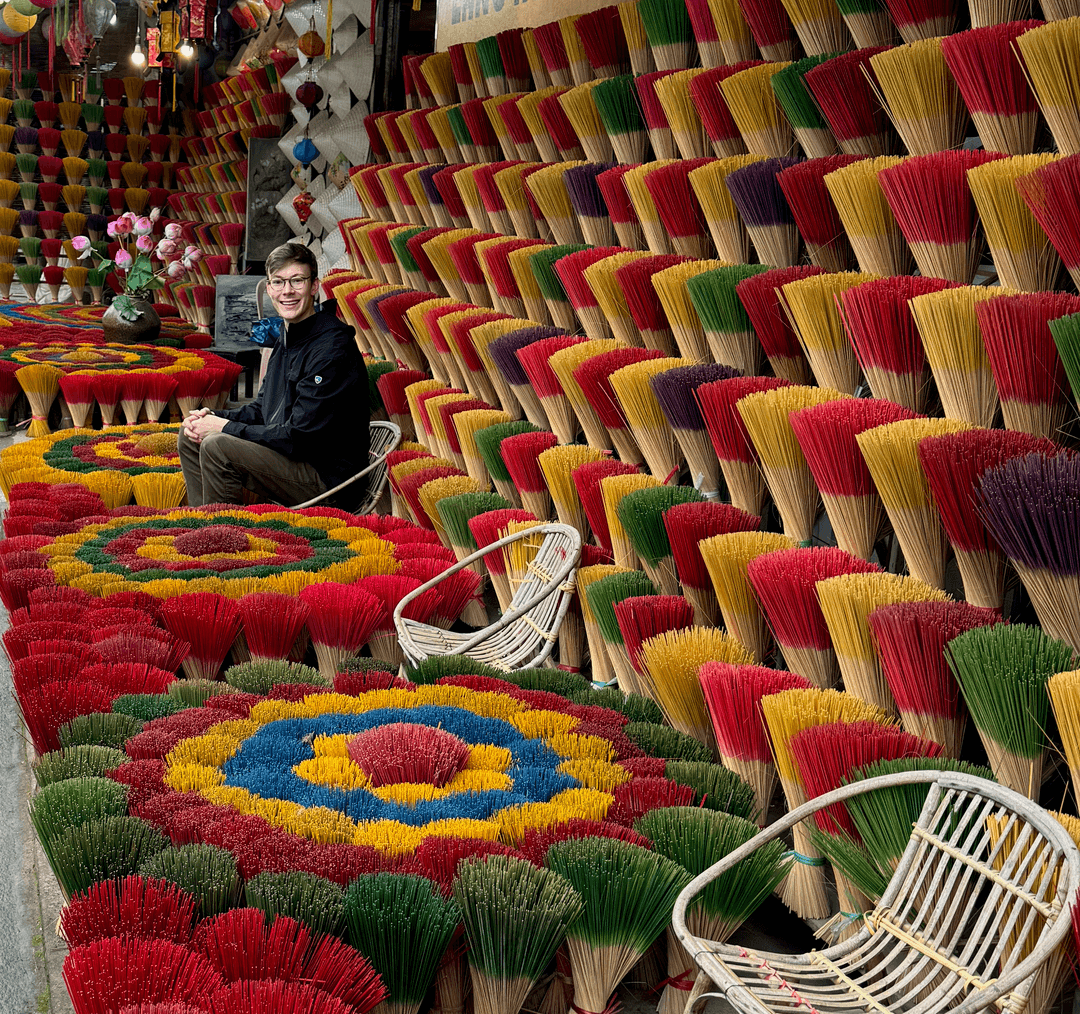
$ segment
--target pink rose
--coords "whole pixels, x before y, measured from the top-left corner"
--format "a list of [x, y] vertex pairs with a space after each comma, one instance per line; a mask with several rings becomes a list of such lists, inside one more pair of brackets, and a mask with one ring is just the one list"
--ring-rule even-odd
[[173, 241], [179, 241], [182, 237], [182, 227], [177, 223], [171, 222], [165, 226], [164, 234], [166, 239]]
[[199, 247], [194, 245], [190, 245], [185, 248], [183, 256], [186, 261], [190, 261], [196, 263], [202, 259], [203, 254]]
[[110, 232], [110, 235], [117, 236], [125, 236], [130, 234], [133, 230], [133, 224], [131, 219], [126, 215], [116, 219], [114, 223], [110, 223], [110, 227], [114, 227], [114, 231]]
[[114, 261], [117, 268], [123, 270], [127, 269], [132, 265], [133, 261], [132, 255], [125, 250], [121, 249], [116, 254]]
[[116, 238], [118, 234], [118, 220], [107, 223], [107, 235], [111, 238]]
[[135, 220], [133, 227], [133, 231], [137, 237], [141, 237], [149, 235], [153, 229], [153, 224], [148, 217], [140, 217]]
[[169, 263], [165, 270], [166, 276], [172, 280], [177, 280], [183, 277], [186, 273], [186, 269], [182, 261], [177, 260]]
[[137, 250], [140, 254], [148, 254], [152, 252], [154, 248], [154, 243], [150, 236], [144, 234], [137, 237], [135, 246]]

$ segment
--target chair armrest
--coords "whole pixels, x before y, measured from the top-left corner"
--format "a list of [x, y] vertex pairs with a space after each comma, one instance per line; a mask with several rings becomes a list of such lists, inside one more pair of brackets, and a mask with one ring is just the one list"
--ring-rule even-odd
[[332, 488], [296, 506], [291, 509], [301, 509], [315, 505], [343, 490], [365, 477], [385, 461], [386, 457], [401, 441], [401, 431], [397, 424], [380, 422], [381, 427], [392, 427], [397, 431], [394, 441], [390, 447], [380, 453], [363, 469]]

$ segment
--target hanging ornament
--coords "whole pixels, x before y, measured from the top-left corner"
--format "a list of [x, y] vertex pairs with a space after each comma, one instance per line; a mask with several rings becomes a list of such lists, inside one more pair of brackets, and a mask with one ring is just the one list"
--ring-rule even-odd
[[83, 0], [82, 13], [85, 26], [90, 35], [97, 39], [103, 37], [116, 11], [115, 3], [111, 0]]
[[293, 149], [293, 157], [303, 165], [307, 166], [319, 156], [319, 150], [313, 141], [309, 137], [305, 137], [296, 143]]
[[37, 15], [40, 11], [40, 7], [36, 5], [30, 0], [9, 0], [10, 5], [19, 13], [29, 17]]
[[305, 191], [311, 182], [312, 174], [311, 167], [297, 164], [293, 168], [290, 174], [291, 178], [301, 191]]
[[309, 59], [313, 59], [323, 55], [325, 51], [325, 45], [320, 35], [315, 30], [310, 30], [301, 36], [297, 43], [297, 48], [299, 52]]
[[308, 191], [303, 191], [295, 196], [291, 202], [301, 224], [305, 224], [311, 216], [314, 198]]
[[329, 166], [327, 172], [328, 180], [340, 191], [344, 189], [348, 184], [350, 179], [349, 174], [350, 163], [347, 157], [343, 153], [339, 153]]
[[324, 91], [315, 81], [306, 81], [299, 86], [296, 91], [295, 96], [298, 103], [306, 108], [311, 109], [316, 106], [321, 102], [324, 96]]

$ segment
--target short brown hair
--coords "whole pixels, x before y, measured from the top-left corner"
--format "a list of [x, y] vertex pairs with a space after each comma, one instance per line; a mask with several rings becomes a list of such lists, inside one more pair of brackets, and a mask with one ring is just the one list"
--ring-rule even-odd
[[318, 277], [318, 270], [317, 259], [310, 249], [302, 243], [297, 241], [291, 241], [283, 244], [274, 249], [268, 256], [265, 262], [265, 270], [268, 277], [292, 262], [309, 267], [313, 279]]

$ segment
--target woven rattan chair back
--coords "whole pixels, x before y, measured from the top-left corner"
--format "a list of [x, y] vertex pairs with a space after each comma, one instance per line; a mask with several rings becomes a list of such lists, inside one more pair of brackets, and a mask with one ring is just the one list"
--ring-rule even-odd
[[398, 447], [402, 440], [400, 427], [394, 423], [383, 421], [371, 421], [369, 425], [369, 465], [362, 470], [331, 489], [316, 497], [294, 506], [298, 509], [314, 506], [333, 498], [346, 499], [354, 488], [358, 503], [348, 508], [355, 514], [367, 514], [374, 510], [384, 491], [388, 477], [386, 461], [387, 455]]
[[[676, 903], [673, 924], [677, 936], [722, 995], [742, 1014], [803, 1011], [824, 1014], [876, 1011], [892, 1014], [969, 1014], [988, 1009], [1018, 1013], [1026, 1009], [1033, 993], [1060, 981], [1067, 968], [1071, 913], [1080, 880], [1080, 854], [1064, 827], [1045, 810], [1019, 794], [986, 780], [956, 772], [917, 771], [859, 781], [801, 805], [691, 882]], [[836, 946], [804, 954], [777, 954], [703, 940], [689, 931], [686, 921], [687, 905], [704, 886], [760, 846], [825, 807], [863, 793], [926, 783], [926, 802], [886, 890], [857, 933]]]
[[[571, 526], [550, 523], [512, 534], [467, 557], [407, 595], [398, 604], [393, 615], [400, 645], [407, 661], [414, 665], [433, 655], [463, 654], [506, 671], [540, 666], [550, 657], [574, 593], [574, 577], [581, 550], [581, 534]], [[482, 560], [488, 553], [501, 550], [516, 543], [539, 544], [514, 595], [509, 608], [488, 626], [472, 634], [449, 631], [403, 617], [409, 602], [453, 573]]]

